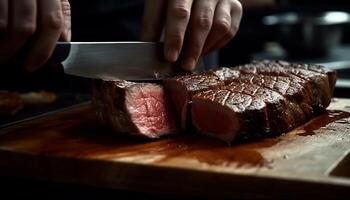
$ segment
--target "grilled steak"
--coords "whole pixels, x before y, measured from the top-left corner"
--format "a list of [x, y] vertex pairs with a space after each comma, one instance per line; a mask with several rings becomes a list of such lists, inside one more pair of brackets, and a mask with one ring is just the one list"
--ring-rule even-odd
[[[251, 134], [257, 132], [265, 132], [282, 133], [290, 130], [307, 121], [316, 112], [323, 110], [329, 105], [335, 85], [336, 76], [335, 72], [326, 70], [319, 66], [299, 64], [291, 64], [286, 62], [274, 61], [263, 61], [232, 68], [223, 68], [211, 72], [226, 84], [217, 89], [197, 93], [192, 99], [192, 120], [195, 127], [199, 132], [208, 135], [230, 142], [237, 136], [243, 134]], [[251, 96], [243, 99], [242, 94]]]
[[187, 127], [188, 119], [188, 107], [193, 95], [199, 92], [212, 88], [223, 86], [224, 84], [217, 76], [211, 73], [205, 73], [203, 74], [195, 74], [175, 77], [164, 80], [164, 85], [166, 89], [169, 93], [174, 103], [177, 114], [178, 119], [180, 119], [182, 128], [184, 129]]
[[[227, 142], [231, 142], [238, 136], [246, 137], [250, 135], [278, 134], [288, 131], [306, 122], [317, 113], [326, 109], [330, 103], [336, 80], [335, 72], [316, 65], [299, 64], [280, 61], [262, 61], [240, 66], [222, 68], [202, 73], [173, 77], [164, 80], [164, 87], [155, 84], [145, 83], [133, 83], [125, 81], [96, 81], [94, 85], [93, 104], [99, 118], [113, 127], [116, 131], [149, 138], [157, 138], [163, 135], [175, 133], [177, 129], [176, 120], [180, 122], [182, 128], [187, 130], [193, 127], [200, 133], [220, 139]], [[172, 101], [167, 100], [166, 91]], [[173, 107], [175, 112], [171, 112]]]
[[175, 118], [171, 107], [171, 103], [165, 94], [163, 87], [159, 85], [147, 83], [133, 83], [125, 81], [98, 81], [96, 80], [93, 85], [93, 106], [99, 119], [112, 127], [116, 132], [125, 133], [146, 138], [158, 138], [161, 136], [176, 133], [177, 129]]

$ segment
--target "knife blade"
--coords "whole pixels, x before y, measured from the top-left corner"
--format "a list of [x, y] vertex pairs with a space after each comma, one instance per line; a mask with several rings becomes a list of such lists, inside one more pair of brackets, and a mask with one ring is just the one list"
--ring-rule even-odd
[[95, 79], [112, 80], [118, 79], [139, 81], [156, 80], [169, 76], [174, 73], [174, 66], [163, 58], [163, 43], [143, 42], [62, 42], [58, 42], [55, 50], [53, 54], [53, 60], [62, 62], [64, 68], [64, 72], [71, 75]]

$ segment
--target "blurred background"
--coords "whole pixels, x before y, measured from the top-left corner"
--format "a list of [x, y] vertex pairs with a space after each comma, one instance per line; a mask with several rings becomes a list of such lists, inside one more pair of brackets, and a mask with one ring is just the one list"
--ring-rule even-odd
[[[260, 59], [280, 59], [292, 61], [321, 64], [338, 71], [338, 80], [335, 97], [350, 97], [350, 18], [346, 12], [350, 12], [350, 0], [306, 0], [302, 1], [292, 0], [243, 0], [244, 14], [240, 29], [236, 37], [225, 47], [216, 53], [218, 62], [209, 67], [224, 66], [232, 66]], [[143, 9], [143, 0], [72, 0], [72, 41], [131, 41], [140, 40], [141, 20]], [[21, 70], [20, 66], [2, 67], [2, 73], [0, 73], [0, 90], [8, 90], [26, 94], [33, 91], [50, 91], [57, 95], [56, 102], [38, 113], [88, 100], [90, 92], [90, 81], [82, 79], [64, 75], [61, 67], [50, 64], [37, 72], [29, 73]], [[30, 109], [27, 113], [34, 113]]]

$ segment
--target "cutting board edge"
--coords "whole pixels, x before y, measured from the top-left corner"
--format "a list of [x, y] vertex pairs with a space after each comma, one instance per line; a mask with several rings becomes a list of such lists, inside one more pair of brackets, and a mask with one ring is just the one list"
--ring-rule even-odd
[[[89, 164], [83, 167], [89, 167], [89, 165], [110, 165], [120, 170], [119, 166], [124, 166], [126, 170], [128, 167], [145, 168], [150, 168], [156, 170], [165, 170], [189, 172], [211, 175], [218, 175], [229, 176], [234, 179], [237, 178], [251, 178], [264, 180], [269, 179], [277, 181], [279, 180], [286, 181], [302, 182], [304, 183], [331, 184], [337, 186], [350, 187], [350, 178], [344, 178], [335, 176], [298, 174], [298, 176], [292, 176], [288, 173], [278, 172], [278, 174], [274, 173], [273, 171], [267, 172], [248, 173], [232, 172], [206, 171], [205, 169], [196, 169], [188, 167], [178, 167], [159, 164], [154, 164], [152, 165], [140, 163], [130, 163], [122, 161], [113, 161], [113, 162], [100, 159], [84, 158], [80, 158], [78, 163], [76, 158], [64, 156], [51, 156], [49, 157], [55, 161], [50, 161], [46, 155], [37, 155], [24, 152], [13, 152], [4, 150], [0, 150], [0, 158], [10, 158], [9, 162], [15, 160], [18, 162], [22, 162], [15, 166], [11, 165], [11, 170], [7, 170], [2, 166], [5, 164], [0, 164], [0, 174], [3, 175], [10, 175], [8, 174], [18, 175], [18, 171], [25, 172], [33, 172], [23, 169], [28, 169], [28, 163], [25, 161], [34, 158], [37, 163], [33, 163], [34, 167], [38, 166], [42, 167], [38, 174], [34, 174], [35, 177], [40, 178], [40, 177], [49, 180], [53, 176], [49, 174], [44, 175], [41, 173], [51, 173], [57, 169], [52, 169], [52, 166], [65, 166], [69, 165], [74, 166], [80, 162]], [[14, 168], [18, 167], [23, 170], [17, 170], [12, 173], [11, 171], [16, 169]], [[51, 181], [58, 181], [54, 179]]]

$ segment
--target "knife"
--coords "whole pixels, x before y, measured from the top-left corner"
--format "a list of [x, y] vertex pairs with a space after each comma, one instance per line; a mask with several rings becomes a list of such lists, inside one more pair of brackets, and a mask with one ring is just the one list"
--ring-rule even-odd
[[166, 77], [172, 75], [174, 71], [174, 67], [172, 63], [166, 62], [163, 56], [163, 43], [143, 42], [58, 42], [52, 57], [51, 60], [55, 61], [62, 62], [65, 74], [95, 79], [112, 80], [118, 79], [140, 81], [145, 81], [161, 79]]

